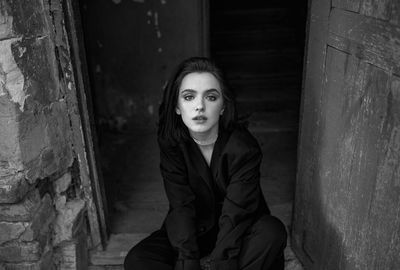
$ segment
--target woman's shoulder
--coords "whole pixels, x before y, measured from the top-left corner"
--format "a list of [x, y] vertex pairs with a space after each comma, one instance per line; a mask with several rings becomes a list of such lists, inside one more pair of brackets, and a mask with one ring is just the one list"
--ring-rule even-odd
[[177, 142], [173, 140], [168, 139], [164, 139], [159, 137], [157, 139], [160, 151], [162, 152], [169, 153], [180, 152], [180, 143]]
[[232, 131], [227, 144], [228, 148], [235, 151], [236, 152], [244, 152], [258, 150], [259, 152], [260, 148], [259, 144], [256, 139], [245, 126], [236, 126]]

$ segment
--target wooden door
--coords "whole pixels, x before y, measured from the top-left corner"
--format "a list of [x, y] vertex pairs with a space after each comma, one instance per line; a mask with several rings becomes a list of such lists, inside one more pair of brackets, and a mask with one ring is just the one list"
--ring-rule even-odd
[[398, 269], [400, 264], [400, 84], [400, 0], [313, 0], [310, 7], [308, 43], [304, 89], [303, 94], [296, 195], [293, 225], [293, 247], [308, 269]]

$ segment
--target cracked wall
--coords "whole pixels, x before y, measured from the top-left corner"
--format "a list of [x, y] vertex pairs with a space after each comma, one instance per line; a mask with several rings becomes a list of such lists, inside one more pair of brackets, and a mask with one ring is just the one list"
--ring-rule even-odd
[[[77, 150], [74, 146], [74, 131], [71, 125], [71, 118], [79, 118], [74, 87], [73, 74], [63, 19], [63, 12], [61, 0], [28, 0], [22, 1], [0, 0], [0, 269], [76, 269], [87, 262], [86, 211], [86, 204], [79, 173], [79, 162], [86, 162], [77, 156]], [[65, 262], [65, 255], [74, 253], [76, 255]]]

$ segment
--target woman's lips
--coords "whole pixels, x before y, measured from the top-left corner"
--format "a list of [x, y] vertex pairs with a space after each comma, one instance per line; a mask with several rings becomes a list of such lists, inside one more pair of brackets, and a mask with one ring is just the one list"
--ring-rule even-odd
[[203, 116], [196, 116], [191, 119], [197, 122], [202, 122], [200, 123], [207, 121], [207, 117]]

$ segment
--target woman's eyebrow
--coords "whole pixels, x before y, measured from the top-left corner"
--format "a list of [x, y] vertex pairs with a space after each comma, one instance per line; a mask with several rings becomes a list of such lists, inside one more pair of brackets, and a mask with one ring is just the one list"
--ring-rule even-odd
[[206, 93], [215, 92], [219, 94], [220, 94], [220, 91], [214, 88], [206, 90]]
[[[212, 93], [216, 93], [220, 94], [220, 91], [214, 88], [209, 89], [205, 90], [205, 93], [208, 94], [211, 92]], [[182, 94], [189, 93], [194, 94], [192, 93], [197, 93], [197, 91], [192, 89], [185, 89], [180, 92]]]
[[189, 92], [187, 93], [195, 93], [196, 91], [192, 89], [185, 89], [180, 92], [182, 94]]

